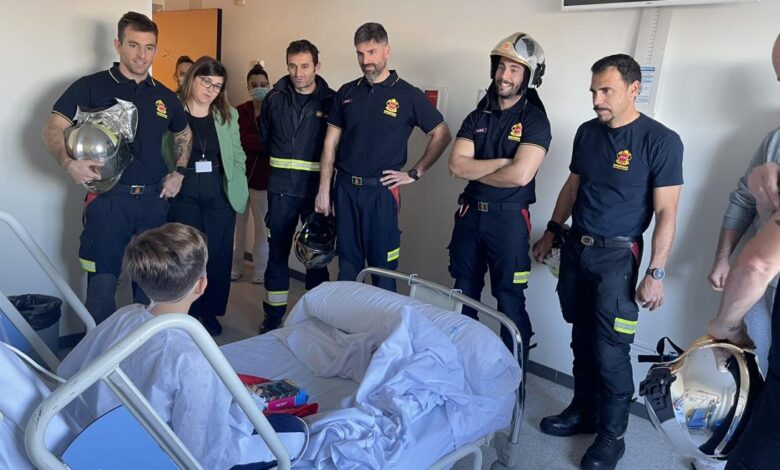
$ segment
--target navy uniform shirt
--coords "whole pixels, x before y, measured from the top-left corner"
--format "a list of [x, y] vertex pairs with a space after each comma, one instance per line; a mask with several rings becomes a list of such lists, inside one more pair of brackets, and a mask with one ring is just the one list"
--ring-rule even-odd
[[373, 85], [363, 77], [342, 86], [335, 96], [328, 123], [342, 130], [335, 162], [336, 169], [349, 175], [367, 177], [380, 177], [383, 170], [399, 170], [406, 164], [408, 139], [414, 127], [418, 126], [428, 135], [444, 122], [443, 117], [427, 98], [421, 90], [400, 79], [395, 71], [391, 71], [389, 77], [382, 82]]
[[116, 98], [132, 102], [136, 105], [138, 112], [138, 123], [134, 142], [130, 145], [134, 157], [132, 162], [122, 175], [121, 182], [130, 185], [145, 185], [159, 183], [169, 171], [162, 155], [162, 138], [166, 129], [177, 134], [187, 127], [187, 121], [182, 104], [173, 92], [149, 76], [143, 81], [139, 83], [122, 75], [116, 62], [111, 69], [80, 78], [70, 86], [54, 104], [53, 111], [73, 122], [78, 107], [84, 111], [104, 109], [116, 104]]
[[683, 185], [682, 165], [683, 145], [678, 135], [658, 122], [640, 113], [639, 118], [624, 126], [614, 129], [594, 119], [581, 125], [575, 136], [570, 171], [580, 176], [580, 185], [573, 211], [573, 229], [583, 234], [607, 237], [625, 236], [638, 237], [647, 229], [653, 214], [653, 188]]
[[[495, 97], [483, 101], [480, 106], [466, 117], [457, 135], [457, 139], [465, 139], [474, 143], [474, 159], [483, 160], [499, 158], [513, 159], [520, 144], [535, 145], [547, 151], [551, 141], [551, 134], [549, 121], [544, 113], [537, 107], [524, 98], [519, 100], [514, 106], [503, 111], [501, 110]], [[465, 193], [471, 197], [480, 201], [495, 202], [516, 202], [530, 204], [535, 202], [535, 179], [521, 187], [499, 188], [471, 180], [466, 187]]]

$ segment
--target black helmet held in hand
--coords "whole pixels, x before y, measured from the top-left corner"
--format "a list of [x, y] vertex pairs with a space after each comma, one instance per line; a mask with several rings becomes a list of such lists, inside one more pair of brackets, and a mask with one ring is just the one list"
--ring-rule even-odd
[[331, 216], [327, 216], [317, 213], [312, 213], [306, 220], [303, 226], [295, 235], [294, 240], [295, 254], [297, 259], [308, 269], [326, 267], [335, 256], [336, 244], [336, 240], [335, 219]]

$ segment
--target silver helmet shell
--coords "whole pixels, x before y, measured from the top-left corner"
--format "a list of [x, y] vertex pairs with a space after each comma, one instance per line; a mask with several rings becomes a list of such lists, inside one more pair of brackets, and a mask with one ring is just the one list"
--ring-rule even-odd
[[294, 251], [297, 259], [304, 265], [306, 269], [313, 269], [326, 267], [336, 255], [336, 242], [335, 219], [331, 216], [327, 216], [317, 213], [312, 213], [306, 220], [301, 229], [294, 235]]
[[90, 192], [101, 193], [110, 190], [119, 180], [123, 172], [132, 162], [133, 157], [129, 144], [133, 141], [137, 124], [137, 111], [135, 105], [126, 101], [117, 100], [117, 104], [101, 111], [86, 112], [79, 109], [76, 116], [77, 124], [65, 130], [65, 147], [70, 157], [76, 160], [95, 160], [103, 162], [103, 166], [97, 167], [102, 178], [85, 183], [84, 187]]
[[495, 74], [500, 58], [504, 57], [525, 66], [528, 71], [527, 88], [537, 88], [541, 85], [546, 66], [545, 63], [545, 54], [541, 45], [528, 34], [521, 32], [517, 32], [501, 40], [493, 49], [490, 54], [491, 58], [491, 79], [495, 78]]
[[755, 405], [757, 391], [761, 388], [763, 381], [754, 352], [729, 343], [708, 339], [698, 341], [674, 360], [653, 365], [640, 386], [640, 394], [645, 396], [645, 402], [651, 422], [681, 455], [701, 460], [724, 461], [736, 444]]

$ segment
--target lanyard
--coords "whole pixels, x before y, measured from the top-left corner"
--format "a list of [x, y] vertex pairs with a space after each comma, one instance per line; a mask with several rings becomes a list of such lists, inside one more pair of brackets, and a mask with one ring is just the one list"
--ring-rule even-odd
[[206, 161], [206, 149], [207, 139], [201, 139], [199, 134], [204, 134], [201, 132], [196, 131], [196, 122], [203, 118], [198, 118], [194, 116], [190, 113], [190, 115], [193, 119], [193, 123], [192, 130], [193, 134], [198, 140], [201, 145], [202, 156], [201, 157], [201, 161]]

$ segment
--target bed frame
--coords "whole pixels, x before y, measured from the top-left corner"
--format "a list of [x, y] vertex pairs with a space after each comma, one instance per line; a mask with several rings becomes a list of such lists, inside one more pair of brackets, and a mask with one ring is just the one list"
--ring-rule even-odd
[[[512, 339], [512, 353], [516, 361], [523, 357], [521, 334], [515, 324], [504, 314], [464, 295], [461, 291], [419, 278], [416, 274], [405, 274], [385, 269], [369, 267], [359, 273], [356, 280], [361, 283], [370, 275], [386, 277], [406, 283], [410, 288], [409, 296], [418, 300], [460, 313], [464, 305], [475, 309], [480, 315], [480, 320], [486, 316], [496, 321], [510, 332]], [[508, 434], [502, 433], [487, 436], [474, 443], [458, 448], [443, 457], [432, 466], [431, 470], [446, 469], [467, 455], [474, 455], [473, 470], [482, 470], [482, 454], [480, 446], [489, 446], [492, 439], [499, 459], [491, 465], [492, 470], [517, 467], [520, 459], [519, 437], [524, 408], [525, 384], [524, 379], [516, 393], [516, 399]]]

